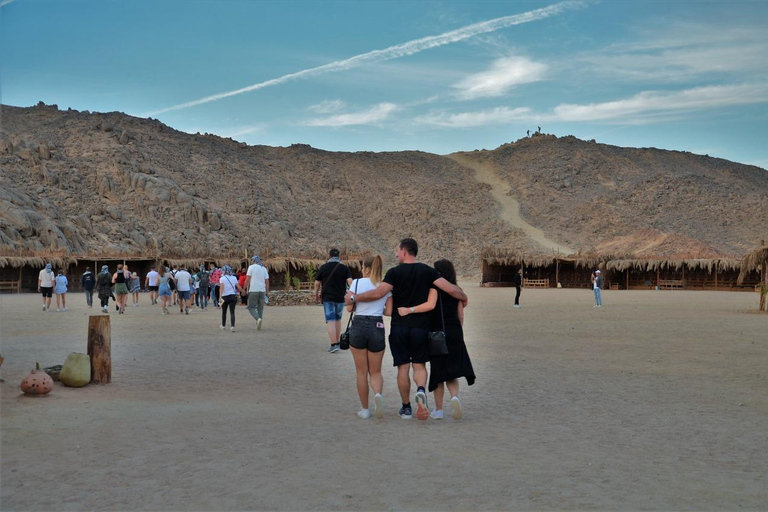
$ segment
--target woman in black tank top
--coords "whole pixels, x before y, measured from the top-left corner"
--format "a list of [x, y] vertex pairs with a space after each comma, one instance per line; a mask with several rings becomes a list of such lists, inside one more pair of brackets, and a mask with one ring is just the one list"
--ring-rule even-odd
[[127, 301], [128, 289], [126, 284], [127, 280], [125, 273], [125, 269], [123, 264], [119, 264], [117, 268], [117, 272], [113, 275], [112, 282], [115, 286], [115, 291], [117, 307], [120, 314], [124, 314]]

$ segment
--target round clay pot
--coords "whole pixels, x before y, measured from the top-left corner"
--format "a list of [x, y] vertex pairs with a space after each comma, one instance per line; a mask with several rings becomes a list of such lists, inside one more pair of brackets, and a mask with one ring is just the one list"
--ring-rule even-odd
[[34, 396], [40, 396], [47, 395], [53, 388], [53, 379], [42, 370], [37, 369], [32, 371], [22, 382], [20, 386], [25, 395]]

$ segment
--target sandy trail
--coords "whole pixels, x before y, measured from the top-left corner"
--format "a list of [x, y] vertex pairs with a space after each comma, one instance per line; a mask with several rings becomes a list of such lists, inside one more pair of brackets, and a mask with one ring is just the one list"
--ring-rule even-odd
[[0, 510], [551, 510], [555, 509], [664, 510], [764, 510], [768, 499], [768, 393], [768, 336], [768, 315], [744, 313], [757, 307], [757, 294], [716, 292], [604, 291], [604, 308], [594, 309], [590, 290], [523, 290], [522, 309], [511, 308], [514, 289], [484, 289], [465, 283], [471, 302], [466, 311], [465, 335], [478, 379], [472, 388], [462, 384], [465, 419], [422, 422], [399, 420], [395, 376], [388, 349], [384, 357], [385, 418], [365, 421], [358, 419], [353, 364], [349, 353], [328, 354], [321, 307], [268, 307], [261, 333], [242, 307], [237, 309], [238, 333], [218, 330], [218, 310], [164, 317], [142, 297], [143, 305], [124, 316], [112, 315], [113, 383], [76, 389], [57, 385], [50, 396], [36, 399], [20, 396], [18, 384], [37, 360], [44, 365], [60, 364], [71, 351], [85, 352], [88, 311], [80, 294], [69, 294], [70, 312], [42, 314], [37, 295], [0, 295], [0, 338], [5, 359], [0, 375], [7, 381], [0, 385]]
[[501, 207], [501, 219], [524, 232], [534, 241], [545, 248], [564, 255], [575, 253], [573, 249], [558, 243], [548, 238], [543, 231], [528, 223], [520, 214], [520, 203], [510, 195], [511, 187], [504, 181], [487, 165], [475, 161], [461, 154], [452, 154], [446, 156], [467, 168], [474, 170], [476, 180], [480, 182], [491, 186], [491, 194]]

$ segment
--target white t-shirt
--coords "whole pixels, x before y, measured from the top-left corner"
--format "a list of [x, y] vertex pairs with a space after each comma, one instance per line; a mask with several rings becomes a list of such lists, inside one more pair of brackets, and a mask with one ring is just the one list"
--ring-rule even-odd
[[39, 272], [39, 279], [41, 282], [40, 287], [53, 287], [53, 282], [56, 275], [52, 272], [49, 273], [44, 269]]
[[239, 293], [238, 292], [236, 286], [238, 284], [238, 280], [236, 276], [228, 275], [221, 275], [220, 285], [222, 288], [221, 295], [222, 297]]
[[[382, 316], [387, 300], [391, 295], [391, 291], [385, 295], [385, 296], [378, 300], [370, 302], [357, 302], [356, 307], [354, 311], [356, 315], [373, 316]], [[362, 278], [351, 281], [350, 291], [356, 294], [360, 294], [372, 290], [376, 288], [371, 281], [370, 278]]]
[[190, 291], [190, 285], [191, 275], [185, 270], [179, 270], [175, 275], [176, 282], [176, 286], [178, 291]]
[[146, 277], [148, 281], [148, 286], [158, 286], [158, 277], [159, 275], [157, 271], [151, 270], [147, 275]]
[[251, 277], [249, 289], [249, 293], [260, 292], [266, 292], [266, 286], [265, 281], [269, 279], [268, 272], [266, 268], [258, 264], [251, 264], [247, 271], [247, 276]]

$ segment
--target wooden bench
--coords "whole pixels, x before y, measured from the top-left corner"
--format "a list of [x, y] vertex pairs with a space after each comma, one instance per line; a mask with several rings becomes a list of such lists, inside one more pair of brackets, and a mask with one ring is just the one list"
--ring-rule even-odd
[[549, 279], [533, 279], [523, 278], [523, 286], [527, 288], [549, 288], [550, 284]]
[[5, 290], [14, 291], [17, 293], [21, 293], [21, 281], [17, 280], [18, 281], [0, 281], [0, 290]]
[[685, 281], [681, 280], [661, 280], [661, 278], [658, 282], [659, 289], [663, 290], [664, 289], [678, 289], [682, 290], [685, 286]]

